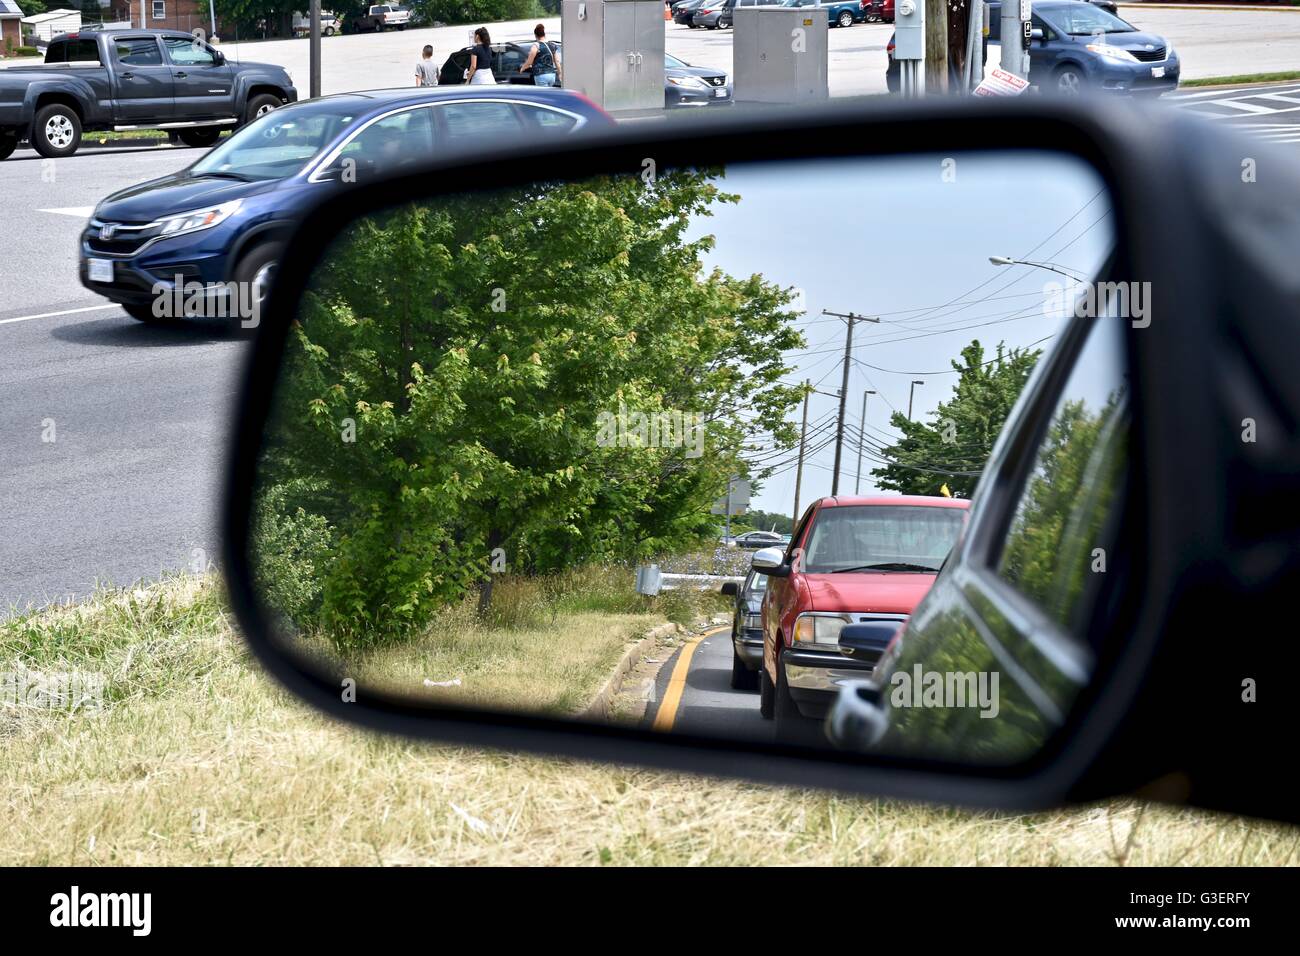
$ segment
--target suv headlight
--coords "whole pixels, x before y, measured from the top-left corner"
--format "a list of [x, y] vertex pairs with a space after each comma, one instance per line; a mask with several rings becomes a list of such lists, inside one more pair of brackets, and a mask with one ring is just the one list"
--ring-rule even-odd
[[841, 630], [852, 620], [851, 615], [820, 612], [807, 612], [796, 618], [793, 640], [794, 644], [809, 647], [837, 647]]
[[242, 205], [242, 200], [233, 200], [226, 203], [158, 220], [161, 227], [159, 234], [162, 237], [171, 237], [195, 232], [215, 226], [229, 218]]
[[1139, 62], [1129, 51], [1102, 43], [1093, 43], [1086, 46], [1088, 50], [1101, 56], [1110, 59], [1122, 62]]

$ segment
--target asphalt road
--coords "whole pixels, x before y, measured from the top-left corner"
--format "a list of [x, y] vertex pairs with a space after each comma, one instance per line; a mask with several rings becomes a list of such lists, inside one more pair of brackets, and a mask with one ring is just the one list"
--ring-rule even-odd
[[115, 189], [171, 171], [196, 159], [197, 150], [85, 152], [50, 167], [26, 151], [0, 164], [0, 206], [4, 212], [6, 240], [0, 266], [0, 445], [0, 615], [14, 605], [41, 604], [89, 593], [97, 582], [125, 584], [169, 570], [197, 567], [218, 558], [217, 517], [218, 486], [236, 370], [246, 345], [205, 324], [163, 330], [145, 326], [81, 287], [76, 278], [76, 238], [96, 200]]
[[1300, 82], [1281, 84], [1179, 92], [1165, 98], [1171, 105], [1188, 110], [1210, 121], [1227, 126], [1246, 135], [1292, 148], [1300, 147]]
[[[656, 681], [654, 704], [645, 715], [644, 726], [677, 733], [713, 736], [731, 740], [773, 741], [775, 724], [760, 717], [758, 690], [735, 690], [730, 687], [732, 652], [729, 627], [707, 634], [694, 643], [687, 642], [663, 666]], [[670, 686], [675, 679], [680, 683], [679, 691], [671, 694]]]

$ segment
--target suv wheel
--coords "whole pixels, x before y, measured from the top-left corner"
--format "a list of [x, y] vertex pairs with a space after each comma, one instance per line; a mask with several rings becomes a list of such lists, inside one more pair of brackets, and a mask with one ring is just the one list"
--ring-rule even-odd
[[60, 158], [73, 155], [79, 146], [82, 130], [80, 119], [72, 108], [63, 104], [52, 104], [38, 111], [33, 123], [31, 137], [32, 145], [39, 154], [47, 158]]
[[1055, 77], [1054, 89], [1058, 95], [1067, 96], [1077, 96], [1082, 92], [1085, 81], [1083, 74], [1076, 68], [1069, 66], [1065, 66], [1058, 71]]
[[838, 18], [838, 23], [841, 28], [847, 28], [852, 26], [854, 21], [852, 14], [848, 11], [843, 11]]
[[749, 670], [736, 652], [733, 645], [733, 659], [730, 685], [733, 689], [744, 690], [753, 690], [757, 684], [757, 674]]
[[805, 717], [799, 711], [790, 693], [786, 680], [784, 668], [778, 666], [778, 679], [774, 691], [774, 715], [776, 726], [776, 738], [778, 742], [807, 747], [825, 745], [822, 726], [822, 721]]

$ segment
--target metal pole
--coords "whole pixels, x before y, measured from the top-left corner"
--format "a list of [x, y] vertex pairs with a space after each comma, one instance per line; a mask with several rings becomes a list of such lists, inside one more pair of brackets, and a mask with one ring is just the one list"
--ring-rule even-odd
[[211, 33], [211, 38], [215, 38], [217, 34], [217, 30], [215, 18], [215, 8], [214, 4], [215, 0], [209, 0], [210, 21]]
[[320, 0], [310, 0], [309, 10], [310, 26], [309, 51], [309, 94], [312, 99], [321, 96], [321, 39], [320, 16], [321, 9]]
[[857, 469], [855, 484], [855, 495], [860, 494], [860, 488], [861, 468], [863, 445], [865, 442], [865, 420], [867, 405], [867, 396], [876, 392], [873, 390], [864, 390], [863, 396], [861, 422], [858, 446]]
[[1001, 69], [1027, 80], [1029, 71], [1028, 52], [1023, 48], [1022, 31], [1022, 22], [1029, 20], [1031, 15], [1031, 0], [1005, 0], [1002, 5], [1000, 31], [1001, 57]]
[[909, 391], [908, 420], [912, 420], [914, 390], [916, 385], [923, 385], [925, 384], [923, 380], [912, 380]]
[[799, 519], [800, 492], [805, 450], [808, 413], [808, 401], [812, 390], [810, 380], [805, 380], [805, 394], [803, 404], [803, 419], [800, 442], [794, 501], [793, 523], [797, 526]]

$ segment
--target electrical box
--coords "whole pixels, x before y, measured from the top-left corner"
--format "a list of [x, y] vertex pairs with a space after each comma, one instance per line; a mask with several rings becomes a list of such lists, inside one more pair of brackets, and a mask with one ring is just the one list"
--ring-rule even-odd
[[823, 7], [738, 6], [733, 8], [733, 47], [734, 99], [739, 103], [796, 104], [828, 100], [828, 18]]
[[582, 93], [608, 112], [664, 109], [664, 7], [661, 0], [563, 0], [561, 29], [563, 86]]
[[925, 0], [897, 0], [895, 7], [895, 51], [894, 55], [896, 60], [923, 60], [925, 53], [925, 25], [924, 18]]

